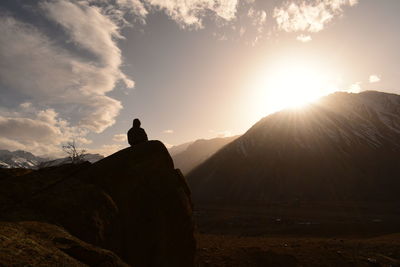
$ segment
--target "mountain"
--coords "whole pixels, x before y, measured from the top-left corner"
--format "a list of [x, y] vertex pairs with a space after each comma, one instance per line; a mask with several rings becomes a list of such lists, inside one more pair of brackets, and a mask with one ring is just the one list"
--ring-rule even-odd
[[13, 152], [6, 150], [0, 150], [0, 168], [34, 168], [41, 162], [48, 160], [48, 159], [40, 157], [38, 157], [29, 152], [18, 150]]
[[[64, 157], [66, 158], [61, 158], [53, 160], [42, 161], [39, 166], [40, 168], [56, 166], [67, 164], [71, 163], [71, 159], [68, 157]], [[83, 155], [83, 161], [87, 161], [91, 163], [94, 163], [104, 158], [105, 157], [99, 154], [92, 154], [88, 153]]]
[[192, 189], [194, 202], [229, 203], [265, 203], [273, 201], [308, 200], [399, 200], [400, 192], [399, 166], [400, 162], [400, 95], [371, 91], [367, 91], [357, 94], [338, 92], [322, 98], [316, 103], [301, 109], [286, 109], [263, 118], [240, 137], [223, 148], [191, 172], [188, 176], [188, 181]]
[[181, 267], [194, 266], [195, 252], [196, 248], [190, 191], [180, 171], [175, 169], [171, 158], [165, 146], [160, 141], [149, 141], [117, 152], [93, 164], [86, 162], [78, 164], [68, 164], [36, 170], [26, 169], [0, 169], [0, 237], [0, 266], [118, 266]]
[[190, 145], [195, 141], [190, 141], [192, 142], [187, 142], [179, 145], [173, 146], [168, 149], [169, 152], [172, 157], [186, 150], [187, 149], [189, 145]]
[[185, 174], [192, 170], [203, 162], [217, 151], [227, 144], [239, 137], [237, 136], [231, 136], [233, 137], [216, 138], [205, 140], [207, 139], [200, 139], [193, 142], [184, 144], [177, 147], [187, 146], [186, 148], [180, 152], [172, 155], [175, 165], [178, 168]]
[[[23, 168], [34, 169], [40, 167], [49, 167], [54, 166], [71, 163], [71, 161], [68, 157], [51, 160], [48, 158], [40, 157], [36, 156], [29, 152], [20, 150], [14, 151], [13, 152], [6, 150], [0, 150], [0, 168]], [[98, 154], [85, 154], [83, 158], [86, 161], [93, 163], [105, 157], [99, 154]]]

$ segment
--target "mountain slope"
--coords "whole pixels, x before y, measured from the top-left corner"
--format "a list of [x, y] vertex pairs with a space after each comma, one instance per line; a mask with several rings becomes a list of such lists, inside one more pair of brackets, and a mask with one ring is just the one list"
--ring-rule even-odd
[[179, 153], [172, 155], [176, 168], [179, 168], [183, 174], [186, 174], [193, 169], [199, 165], [212, 155], [217, 151], [227, 144], [239, 137], [237, 136], [231, 136], [233, 137], [216, 138], [205, 140], [207, 139], [200, 139], [193, 142], [188, 145], [185, 150]]
[[[29, 152], [20, 150], [14, 151], [0, 150], [0, 168], [21, 168], [34, 169], [55, 166], [72, 163], [68, 157], [51, 160], [49, 158], [45, 158], [36, 156]], [[92, 163], [96, 162], [104, 158], [104, 156], [97, 154], [88, 154], [83, 155], [83, 161], [88, 161]]]
[[13, 152], [6, 150], [0, 150], [0, 168], [32, 168], [36, 167], [39, 163], [47, 160], [47, 159], [35, 156], [32, 153], [20, 150], [14, 151]]
[[[39, 166], [40, 166], [40, 168], [56, 166], [64, 165], [65, 164], [69, 164], [72, 162], [70, 158], [68, 157], [64, 157], [66, 158], [61, 158], [53, 160], [46, 161], [42, 161]], [[82, 155], [83, 161], [87, 161], [91, 163], [94, 163], [104, 158], [105, 157], [99, 154], [88, 154], [90, 153]]]
[[354, 199], [389, 199], [398, 198], [400, 191], [400, 182], [398, 171], [400, 160], [400, 96], [397, 95], [371, 91], [358, 94], [336, 93], [323, 98], [319, 102], [301, 110], [284, 110], [263, 118], [242, 136], [218, 152], [188, 175], [188, 181], [192, 188], [194, 200], [198, 202], [266, 202], [278, 200], [311, 199], [335, 199], [339, 200]]
[[173, 146], [168, 149], [169, 152], [172, 157], [186, 150], [188, 147], [189, 146], [193, 143], [195, 142], [193, 141], [189, 142], [187, 142], [179, 145]]

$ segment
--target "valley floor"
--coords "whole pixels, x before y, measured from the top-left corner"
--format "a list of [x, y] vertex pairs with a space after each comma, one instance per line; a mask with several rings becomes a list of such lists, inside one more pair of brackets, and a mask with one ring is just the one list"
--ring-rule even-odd
[[396, 203], [340, 203], [298, 204], [276, 203], [268, 206], [250, 207], [207, 206], [197, 207], [195, 214], [198, 227], [198, 258], [200, 267], [239, 266], [400, 266], [400, 206]]

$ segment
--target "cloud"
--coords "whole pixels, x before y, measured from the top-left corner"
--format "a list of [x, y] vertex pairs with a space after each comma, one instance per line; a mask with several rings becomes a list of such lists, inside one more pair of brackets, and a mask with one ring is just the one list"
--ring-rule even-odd
[[126, 10], [131, 13], [134, 14], [135, 14], [141, 17], [146, 17], [148, 13], [143, 3], [138, 0], [116, 0], [116, 4], [120, 6], [120, 8]]
[[375, 83], [380, 81], [381, 79], [379, 76], [374, 74], [375, 75], [370, 75], [369, 78], [369, 82], [371, 83]]
[[145, 0], [146, 3], [152, 6], [165, 11], [171, 18], [178, 22], [181, 26], [186, 27], [186, 26], [203, 27], [203, 19], [207, 14], [207, 12], [211, 12], [216, 15], [216, 17], [224, 20], [229, 21], [235, 18], [238, 2], [238, 0], [187, 0], [183, 1], [179, 0]]
[[[80, 42], [80, 37], [71, 37], [78, 45], [86, 48], [99, 57], [94, 61], [84, 61], [81, 57], [54, 43], [51, 39], [36, 28], [18, 21], [12, 17], [3, 16], [0, 20], [0, 33], [3, 38], [0, 39], [0, 58], [1, 62], [0, 73], [0, 78], [2, 85], [12, 89], [25, 97], [29, 98], [38, 105], [56, 108], [64, 115], [75, 118], [80, 126], [95, 132], [101, 132], [115, 122], [115, 118], [122, 107], [120, 102], [105, 95], [108, 92], [112, 90], [118, 80], [125, 80], [127, 85], [131, 85], [118, 68], [121, 63], [120, 54], [118, 48], [110, 43], [101, 45], [104, 53], [96, 49], [91, 50], [89, 41]], [[92, 24], [88, 28], [102, 27], [102, 23], [98, 25]], [[73, 10], [71, 13], [64, 11], [72, 17], [74, 16]], [[110, 41], [107, 36], [103, 42]], [[103, 31], [103, 35], [111, 34]], [[77, 30], [73, 30], [75, 36]]]
[[297, 1], [286, 2], [280, 7], [276, 7], [273, 12], [273, 16], [278, 24], [278, 29], [288, 32], [296, 32], [300, 31], [307, 32], [318, 32], [324, 29], [325, 25], [332, 21], [334, 17], [341, 15], [343, 12], [343, 7], [356, 5], [359, 1], [349, 0], [315, 0], [311, 1], [303, 1], [301, 2]]
[[[1, 128], [5, 135], [1, 135], [0, 147], [12, 149], [25, 149], [39, 154], [56, 153], [60, 144], [74, 138], [82, 144], [91, 143], [86, 137], [89, 132], [100, 133], [115, 123], [116, 119], [123, 107], [120, 101], [107, 94], [118, 87], [132, 88], [135, 82], [120, 69], [124, 62], [118, 42], [124, 38], [121, 33], [123, 28], [136, 22], [138, 17], [143, 23], [151, 12], [163, 11], [183, 28], [201, 28], [205, 19], [210, 17], [216, 20], [218, 25], [234, 22], [238, 16], [239, 0], [93, 0], [40, 0], [27, 3], [29, 15], [19, 19], [20, 14], [14, 14], [0, 9], [0, 94], [1, 99], [6, 96], [14, 102], [8, 108], [0, 107]], [[245, 27], [235, 28], [241, 35], [249, 34], [252, 25], [257, 40], [263, 31], [266, 23], [267, 13], [263, 10], [259, 10], [246, 6], [243, 15], [247, 20]], [[24, 132], [33, 131], [32, 138], [11, 134], [11, 127]], [[252, 5], [254, 1], [247, 0], [247, 5]]]
[[217, 133], [217, 137], [228, 137], [232, 136], [232, 132], [227, 130], [226, 131], [218, 132]]
[[127, 140], [127, 134], [116, 134], [114, 135], [112, 140], [118, 142], [126, 142]]
[[210, 133], [212, 133], [216, 135], [214, 136], [221, 138], [225, 137], [229, 137], [232, 136], [232, 132], [228, 130], [222, 131], [216, 131], [211, 129], [207, 131]]
[[0, 147], [4, 149], [14, 150], [16, 149], [27, 150], [37, 155], [59, 155], [61, 151], [61, 144], [75, 139], [79, 145], [88, 144], [91, 142], [84, 137], [88, 132], [72, 126], [66, 121], [60, 118], [58, 113], [52, 109], [40, 110], [36, 110], [28, 103], [23, 103], [20, 107], [21, 111], [17, 112], [0, 112]]
[[357, 82], [355, 83], [351, 85], [350, 86], [350, 87], [347, 91], [351, 93], [358, 93], [362, 91], [361, 84], [361, 82]]
[[306, 35], [303, 34], [299, 35], [296, 37], [296, 40], [303, 42], [308, 42], [312, 40], [311, 36], [310, 35]]
[[[20, 100], [21, 105], [15, 108], [2, 109], [0, 114], [2, 121], [2, 131], [7, 135], [2, 135], [0, 147], [12, 149], [24, 149], [37, 153], [56, 153], [58, 145], [73, 136], [84, 145], [91, 142], [84, 137], [89, 131], [99, 133], [113, 124], [122, 107], [121, 102], [106, 95], [121, 81], [127, 87], [133, 87], [134, 83], [120, 69], [123, 62], [117, 41], [123, 38], [120, 34], [120, 27], [116, 20], [115, 12], [110, 15], [105, 14], [105, 10], [97, 6], [91, 5], [91, 1], [74, 1], [58, 0], [54, 1], [40, 1], [37, 6], [32, 6], [33, 13], [42, 14], [48, 18], [48, 23], [57, 26], [57, 39], [45, 25], [22, 22], [16, 17], [3, 12], [0, 17], [0, 87], [4, 90], [8, 90], [14, 102]], [[17, 134], [10, 134], [13, 128], [24, 133], [32, 131], [32, 138], [25, 138]], [[125, 1], [133, 4], [137, 1]], [[143, 11], [134, 11], [144, 15]]]
[[252, 7], [248, 10], [247, 16], [248, 14], [248, 17], [252, 18], [252, 24], [255, 26], [262, 26], [266, 21], [267, 15], [265, 11], [263, 10], [257, 10]]
[[173, 134], [174, 132], [174, 130], [170, 129], [166, 129], [168, 130], [164, 130], [163, 133], [169, 134]]

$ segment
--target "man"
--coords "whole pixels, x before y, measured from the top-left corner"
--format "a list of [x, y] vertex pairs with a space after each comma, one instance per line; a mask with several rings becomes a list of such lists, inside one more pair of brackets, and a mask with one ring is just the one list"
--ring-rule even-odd
[[128, 143], [132, 146], [133, 146], [140, 143], [148, 141], [148, 138], [146, 133], [144, 129], [140, 127], [141, 123], [139, 119], [137, 119], [137, 118], [133, 120], [133, 124], [132, 128], [128, 131], [127, 136], [128, 134]]

